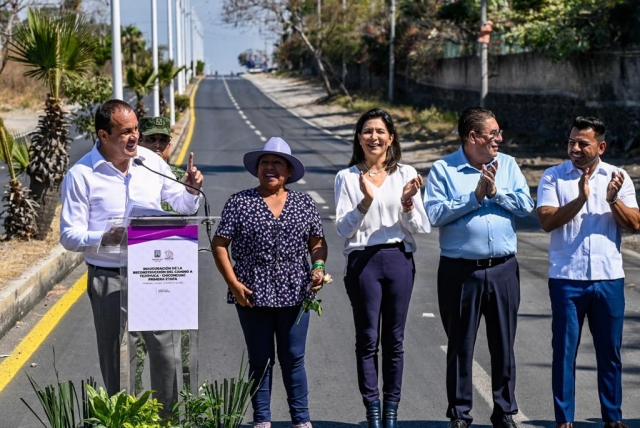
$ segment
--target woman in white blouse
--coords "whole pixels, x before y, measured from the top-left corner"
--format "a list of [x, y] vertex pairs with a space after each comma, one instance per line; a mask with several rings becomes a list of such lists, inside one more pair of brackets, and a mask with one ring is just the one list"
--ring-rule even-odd
[[[359, 387], [366, 409], [368, 428], [381, 428], [384, 419], [384, 428], [397, 428], [397, 411], [401, 393], [403, 365], [403, 338], [415, 272], [412, 253], [417, 249], [412, 234], [430, 232], [430, 227], [420, 195], [423, 179], [412, 166], [399, 164], [401, 157], [400, 144], [392, 118], [386, 111], [377, 108], [364, 113], [356, 123], [352, 157], [347, 168], [338, 173], [335, 180], [336, 219], [338, 234], [346, 238], [344, 252], [347, 258], [345, 278], [346, 290], [352, 305], [356, 332], [356, 355]], [[382, 344], [383, 405], [381, 409], [378, 385], [378, 343]]]

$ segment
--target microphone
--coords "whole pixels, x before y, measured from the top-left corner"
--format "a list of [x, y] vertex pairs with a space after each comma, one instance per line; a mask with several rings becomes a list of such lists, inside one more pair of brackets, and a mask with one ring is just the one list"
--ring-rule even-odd
[[194, 186], [178, 180], [176, 178], [163, 174], [148, 167], [143, 162], [140, 158], [134, 158], [133, 161], [135, 164], [141, 166], [150, 171], [156, 174], [175, 182], [179, 183], [200, 193], [203, 197], [204, 201], [205, 220], [201, 223], [205, 224], [207, 236], [208, 236], [210, 245], [212, 240], [211, 235], [211, 228], [210, 209], [205, 193], [201, 189]]

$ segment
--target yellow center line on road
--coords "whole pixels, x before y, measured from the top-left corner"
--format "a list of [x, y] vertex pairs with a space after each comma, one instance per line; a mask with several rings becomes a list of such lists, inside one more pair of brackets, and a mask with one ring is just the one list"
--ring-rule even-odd
[[195, 116], [195, 96], [200, 82], [198, 82], [192, 91], [190, 98], [190, 118], [189, 129], [183, 145], [175, 165], [182, 165], [186, 156], [190, 143], [194, 130], [196, 117]]
[[78, 280], [42, 318], [4, 361], [0, 365], [0, 392], [5, 388], [36, 351], [68, 311], [86, 290], [87, 280], [87, 273], [84, 273]]
[[[10, 355], [0, 365], [0, 393], [6, 387], [24, 365], [32, 356], [68, 311], [86, 290], [87, 278], [86, 272], [43, 317], [17, 346]], [[189, 129], [183, 146], [175, 165], [181, 165], [186, 155], [193, 134], [195, 122], [195, 95], [199, 85], [199, 81], [194, 88], [190, 97], [190, 122]]]

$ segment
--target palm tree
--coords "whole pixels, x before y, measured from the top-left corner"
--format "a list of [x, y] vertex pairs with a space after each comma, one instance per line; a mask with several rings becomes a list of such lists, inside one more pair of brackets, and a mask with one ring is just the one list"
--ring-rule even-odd
[[136, 68], [131, 67], [127, 69], [126, 78], [127, 86], [135, 92], [137, 101], [136, 106], [136, 114], [139, 119], [146, 116], [147, 110], [143, 103], [144, 96], [148, 94], [153, 88], [154, 83], [157, 78], [157, 74], [154, 72], [152, 67]]
[[135, 25], [128, 25], [122, 29], [121, 40], [124, 55], [128, 62], [128, 67], [137, 67], [137, 54], [144, 51], [146, 42], [143, 33]]
[[30, 187], [33, 197], [39, 204], [37, 239], [44, 239], [49, 232], [59, 198], [59, 186], [67, 170], [69, 162], [68, 148], [70, 143], [68, 113], [62, 109], [60, 97], [64, 83], [70, 80], [80, 78], [94, 67], [95, 39], [92, 35], [90, 26], [82, 16], [77, 14], [67, 14], [52, 16], [39, 11], [30, 9], [25, 23], [18, 28], [9, 47], [9, 58], [26, 66], [25, 76], [44, 82], [50, 88], [45, 103], [45, 113], [39, 119], [37, 130], [33, 135], [29, 152], [30, 161], [27, 173], [30, 178]]
[[166, 102], [164, 97], [164, 93], [163, 89], [170, 84], [173, 79], [175, 79], [179, 72], [186, 68], [184, 65], [179, 68], [174, 68], [174, 64], [173, 60], [168, 60], [160, 63], [158, 69], [158, 81], [160, 89], [159, 92], [160, 116], [166, 116]]
[[16, 143], [12, 136], [7, 133], [2, 119], [0, 117], [0, 159], [7, 164], [10, 176], [10, 180], [7, 186], [9, 190], [4, 192], [5, 194], [2, 199], [5, 204], [4, 209], [1, 214], [6, 214], [4, 224], [6, 239], [10, 239], [14, 237], [28, 240], [37, 233], [37, 224], [36, 224], [38, 204], [30, 198], [29, 191], [16, 177], [25, 171], [28, 164], [28, 152], [25, 145]]

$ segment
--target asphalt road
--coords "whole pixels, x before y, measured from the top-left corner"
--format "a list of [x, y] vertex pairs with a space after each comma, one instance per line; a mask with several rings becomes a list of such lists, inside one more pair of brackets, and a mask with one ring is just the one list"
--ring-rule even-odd
[[[295, 117], [263, 95], [249, 81], [207, 79], [201, 82], [196, 98], [196, 124], [191, 146], [196, 155], [195, 162], [205, 175], [205, 189], [215, 215], [220, 213], [227, 198], [234, 192], [257, 185], [256, 179], [247, 173], [242, 165], [243, 153], [262, 147], [264, 138], [277, 135], [284, 138], [308, 169], [304, 179], [290, 188], [308, 192], [314, 197], [321, 214], [330, 251], [327, 268], [337, 279], [325, 288], [321, 295], [325, 312], [320, 318], [313, 314], [308, 338], [306, 359], [310, 390], [310, 410], [315, 427], [349, 428], [362, 426], [364, 411], [357, 387], [354, 351], [354, 331], [350, 306], [340, 277], [344, 269], [343, 242], [334, 231], [333, 181], [336, 172], [346, 166], [351, 152], [350, 146]], [[446, 396], [444, 384], [446, 340], [439, 317], [436, 292], [436, 271], [438, 259], [438, 235], [438, 230], [418, 238], [419, 250], [415, 257], [417, 273], [406, 333], [403, 397], [400, 406], [400, 428], [446, 427]], [[554, 427], [551, 391], [550, 307], [546, 283], [548, 237], [527, 221], [519, 235], [519, 259], [521, 268], [522, 296], [516, 345], [518, 370], [517, 393], [521, 413], [517, 418], [527, 425]], [[200, 253], [200, 352], [200, 380], [236, 376], [244, 345], [235, 309], [224, 301], [226, 288], [208, 253]], [[91, 316], [87, 298], [83, 296], [69, 312], [30, 360], [38, 366], [24, 368], [41, 386], [53, 381], [52, 352], [55, 348], [56, 364], [60, 379], [70, 379], [77, 383], [89, 376], [100, 378]], [[640, 254], [625, 252], [627, 309], [623, 349], [623, 413], [630, 428], [640, 428]], [[597, 394], [594, 352], [589, 333], [585, 328], [577, 369], [577, 428], [601, 426]], [[41, 426], [21, 401], [21, 396], [33, 405], [38, 405], [24, 373], [20, 373], [0, 395], [0, 428], [29, 428]], [[476, 345], [474, 425], [490, 427], [490, 367], [485, 335], [482, 327]], [[272, 406], [274, 428], [290, 427], [285, 394], [279, 376], [274, 380]], [[29, 330], [28, 322], [20, 329], [15, 329], [0, 341], [0, 353], [9, 353], [20, 338], [20, 330]], [[42, 303], [28, 319], [37, 319], [45, 309]], [[84, 271], [81, 266], [67, 280], [69, 285]]]

